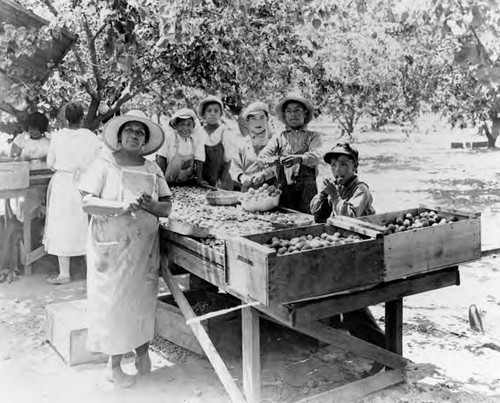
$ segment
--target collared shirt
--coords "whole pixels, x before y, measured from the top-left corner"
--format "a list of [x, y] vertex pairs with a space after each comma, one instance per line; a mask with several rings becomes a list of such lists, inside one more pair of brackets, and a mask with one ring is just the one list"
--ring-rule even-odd
[[215, 131], [210, 134], [209, 135], [204, 127], [199, 128], [198, 133], [201, 144], [203, 144], [203, 147], [199, 147], [195, 153], [195, 160], [205, 162], [206, 157], [205, 154], [205, 150], [204, 146], [215, 146], [221, 142], [224, 147], [224, 162], [230, 162], [232, 158], [234, 151], [235, 147], [233, 143], [230, 138], [231, 132], [229, 128], [225, 125], [220, 125]]
[[354, 176], [346, 185], [339, 187], [339, 198], [334, 202], [330, 196], [323, 192], [318, 193], [312, 200], [310, 206], [311, 212], [315, 217], [317, 222], [324, 222], [328, 218], [338, 215], [342, 216], [357, 217], [375, 214], [375, 211], [372, 205], [373, 198], [367, 184], [358, 180], [358, 176]]
[[234, 154], [230, 170], [231, 177], [235, 181], [240, 182], [240, 175], [252, 175], [259, 172], [264, 172], [265, 178], [267, 180], [273, 178], [275, 175], [275, 168], [271, 167], [265, 168], [262, 162], [258, 160], [258, 158], [253, 146], [250, 136], [242, 137], [242, 139]]
[[321, 157], [321, 145], [322, 145], [320, 133], [311, 131], [304, 128], [293, 130], [288, 128], [281, 133], [274, 135], [266, 146], [259, 154], [259, 159], [267, 165], [271, 165], [276, 164], [278, 158], [293, 155], [302, 155], [302, 164], [309, 167], [317, 167]]
[[[164, 157], [167, 161], [167, 165], [171, 162], [174, 156], [178, 154], [182, 156], [192, 155], [196, 158], [197, 155], [204, 154], [204, 145], [199, 132], [195, 130], [190, 136], [186, 138], [179, 135], [172, 129], [167, 129], [165, 132], [165, 140], [161, 148], [157, 151], [157, 155]], [[203, 147], [203, 153], [201, 150]]]

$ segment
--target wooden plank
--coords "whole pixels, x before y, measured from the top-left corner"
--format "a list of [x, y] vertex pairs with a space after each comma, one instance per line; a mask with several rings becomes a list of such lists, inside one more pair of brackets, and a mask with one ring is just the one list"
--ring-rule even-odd
[[430, 210], [432, 210], [444, 213], [447, 215], [452, 215], [473, 218], [479, 218], [482, 214], [479, 212], [468, 211], [462, 210], [446, 207], [440, 207], [424, 205], [420, 204], [419, 207], [425, 209], [425, 211]]
[[327, 221], [328, 225], [331, 225], [366, 235], [372, 238], [377, 238], [383, 236], [384, 228], [380, 226], [371, 223], [345, 216], [336, 216], [333, 218], [329, 218]]
[[212, 263], [211, 261], [203, 259], [199, 256], [174, 244], [169, 244], [166, 248], [163, 248], [162, 254], [170, 261], [182, 267], [191, 273], [223, 289], [225, 288], [224, 270], [219, 266]]
[[[212, 365], [225, 389], [233, 403], [245, 403], [246, 401], [237, 386], [222, 359], [218, 353], [209, 337], [207, 332], [203, 326], [198, 322], [193, 322], [190, 326], [203, 349], [207, 357]], [[183, 314], [186, 319], [191, 319], [196, 317], [194, 312], [170, 271], [166, 261], [162, 258], [161, 270], [161, 274], [170, 290]]]
[[201, 257], [208, 260], [214, 264], [223, 267], [225, 266], [225, 258], [224, 254], [209, 246], [203, 244], [194, 239], [174, 233], [163, 226], [160, 226], [160, 238], [163, 247], [168, 249], [171, 243], [173, 243], [183, 247], [188, 250]]
[[404, 370], [399, 369], [382, 372], [358, 381], [353, 382], [347, 385], [336, 388], [313, 396], [307, 397], [296, 402], [297, 403], [337, 403], [352, 402], [369, 394], [403, 382], [405, 381]]
[[32, 247], [31, 238], [31, 199], [29, 191], [25, 198], [23, 205], [23, 240], [25, 255], [26, 253], [24, 271], [25, 275], [32, 275], [32, 266], [29, 260], [28, 256], [30, 256]]
[[316, 321], [302, 324], [295, 324], [292, 328], [299, 332], [319, 340], [355, 354], [375, 361], [392, 368], [401, 368], [406, 366], [410, 362], [406, 358], [382, 348], [347, 334], [346, 331], [338, 330]]
[[402, 332], [403, 326], [403, 304], [402, 297], [385, 303], [385, 323], [386, 345], [387, 349], [399, 355], [403, 355], [403, 336]]
[[245, 396], [248, 403], [256, 403], [260, 402], [261, 386], [260, 339], [259, 315], [255, 309], [251, 307], [246, 307], [242, 309], [242, 356], [243, 378], [243, 387]]
[[449, 286], [460, 284], [460, 279], [458, 267], [451, 267], [434, 272], [381, 284], [373, 288], [352, 293], [329, 297], [322, 300], [317, 300], [310, 302], [302, 302], [288, 307], [291, 309], [292, 321], [295, 323], [307, 323], [312, 320], [322, 319], [337, 314], [354, 310], [399, 298]]
[[242, 237], [241, 237], [226, 240], [226, 254], [227, 258], [226, 275], [226, 281], [229, 287], [233, 290], [244, 296], [245, 300], [252, 299], [258, 301], [264, 305], [269, 305], [268, 284], [268, 256], [275, 253], [274, 249], [269, 248]]
[[25, 255], [26, 263], [23, 264], [31, 264], [38, 260], [47, 254], [45, 250], [44, 245], [39, 247], [33, 251]]

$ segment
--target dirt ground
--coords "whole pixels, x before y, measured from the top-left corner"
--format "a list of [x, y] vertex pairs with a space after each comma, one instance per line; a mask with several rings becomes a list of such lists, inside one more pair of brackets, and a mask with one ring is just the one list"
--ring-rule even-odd
[[[76, 281], [68, 285], [54, 287], [43, 281], [48, 273], [56, 270], [56, 259], [46, 256], [35, 268], [35, 276], [20, 278], [12, 284], [0, 284], [0, 380], [2, 402], [135, 402], [141, 400], [152, 402], [218, 403], [229, 401], [208, 361], [167, 342], [156, 340], [153, 353], [153, 371], [130, 390], [116, 390], [103, 378], [104, 364], [93, 364], [67, 367], [44, 338], [44, 308], [48, 303], [85, 298], [85, 275], [83, 258], [74, 262], [72, 273]], [[461, 285], [406, 298], [404, 302], [404, 355], [416, 364], [408, 372], [408, 382], [364, 398], [365, 402], [500, 402], [500, 264], [495, 254], [480, 261], [461, 266]], [[401, 128], [391, 127], [377, 133], [366, 131], [355, 138], [361, 157], [360, 176], [371, 187], [378, 212], [414, 207], [420, 204], [437, 205], [481, 212], [483, 249], [500, 248], [500, 192], [498, 166], [499, 150], [451, 150], [450, 141], [474, 138], [471, 133], [451, 130], [435, 119], [424, 119], [419, 124], [419, 130], [406, 137]], [[361, 378], [371, 362], [326, 346], [263, 320], [261, 341], [262, 351], [263, 402], [293, 402], [302, 397]], [[239, 320], [237, 316], [214, 333], [214, 340], [235, 379], [241, 383]], [[467, 313], [470, 304], [476, 304], [483, 313], [484, 334], [478, 334], [469, 329]], [[337, 131], [323, 125], [318, 128], [325, 132], [325, 148], [335, 144]], [[383, 324], [384, 306], [377, 306], [372, 308], [376, 318]], [[134, 373], [132, 360], [128, 358], [125, 369]], [[321, 175], [327, 174], [329, 168], [322, 166]]]

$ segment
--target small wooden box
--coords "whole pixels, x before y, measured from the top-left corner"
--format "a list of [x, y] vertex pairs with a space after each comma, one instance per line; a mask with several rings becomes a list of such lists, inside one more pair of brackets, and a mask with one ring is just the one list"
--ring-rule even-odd
[[29, 186], [29, 162], [0, 162], [0, 190], [7, 190], [24, 189]]
[[[344, 290], [381, 282], [383, 277], [383, 249], [382, 238], [376, 230], [371, 238], [367, 233], [360, 235], [364, 240], [354, 243], [331, 246], [283, 255], [278, 255], [275, 249], [263, 245], [274, 237], [288, 239], [310, 234], [317, 237], [325, 232], [331, 234], [339, 231], [342, 235], [359, 234], [355, 229], [349, 230], [336, 226], [319, 224], [309, 226], [270, 232], [242, 237], [236, 237], [226, 240], [226, 280], [229, 288], [241, 295], [243, 299], [256, 300], [267, 306], [292, 302], [321, 296]], [[379, 239], [373, 238], [378, 234]]]
[[45, 309], [46, 313], [46, 335], [47, 339], [67, 364], [71, 366], [78, 364], [94, 362], [106, 362], [108, 358], [107, 355], [88, 351], [86, 346], [88, 330], [87, 329], [87, 321], [86, 300], [78, 300], [68, 302], [58, 303], [47, 305]]
[[[157, 302], [156, 315], [156, 324], [155, 328], [156, 334], [173, 343], [190, 351], [200, 355], [205, 355], [203, 350], [192, 330], [190, 326], [186, 324], [186, 320], [181, 311], [177, 306], [172, 296], [169, 295], [160, 297]], [[231, 312], [222, 316], [208, 319], [200, 322], [209, 335], [219, 326], [224, 324], [227, 321], [236, 317], [239, 312]], [[183, 292], [191, 305], [200, 298], [201, 293], [194, 291]]]
[[448, 219], [453, 216], [458, 217], [457, 221], [444, 224], [389, 234], [384, 236], [384, 264], [385, 268], [384, 281], [389, 281], [450, 266], [480, 258], [481, 248], [481, 232], [480, 213], [471, 213], [455, 210], [439, 208], [421, 207], [357, 218], [355, 220], [373, 224], [378, 227], [380, 231], [385, 232], [383, 226], [408, 213], [414, 215], [431, 210], [438, 212], [440, 216]]

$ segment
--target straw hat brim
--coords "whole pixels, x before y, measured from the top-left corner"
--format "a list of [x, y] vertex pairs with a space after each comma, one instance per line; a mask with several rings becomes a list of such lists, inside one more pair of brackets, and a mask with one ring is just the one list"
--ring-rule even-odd
[[185, 108], [177, 111], [174, 114], [169, 120], [169, 126], [173, 128], [174, 124], [177, 119], [187, 119], [191, 118], [194, 122], [196, 127], [197, 119], [197, 117], [195, 112], [193, 110]]
[[164, 130], [158, 125], [149, 119], [137, 116], [127, 115], [123, 115], [114, 118], [107, 122], [103, 131], [103, 138], [105, 143], [111, 150], [116, 151], [120, 149], [120, 146], [118, 142], [118, 129], [124, 124], [128, 122], [135, 121], [143, 123], [148, 127], [150, 135], [149, 140], [144, 146], [140, 154], [144, 156], [149, 155], [157, 151], [161, 147], [165, 140]]
[[257, 101], [252, 103], [244, 110], [242, 114], [242, 119], [247, 120], [250, 115], [259, 111], [266, 112], [269, 117], [270, 114], [269, 107], [263, 102]]
[[277, 105], [275, 110], [277, 116], [280, 121], [286, 124], [285, 117], [283, 111], [283, 106], [288, 102], [294, 102], [301, 103], [309, 112], [304, 124], [308, 124], [313, 118], [314, 107], [311, 101], [310, 101], [305, 98], [299, 96], [289, 95], [282, 99]]
[[214, 96], [209, 96], [200, 101], [198, 105], [196, 110], [199, 117], [202, 118], [202, 114], [206, 104], [211, 103], [217, 103], [219, 104], [221, 108], [221, 112], [223, 113], [224, 108], [222, 100], [218, 97]]

